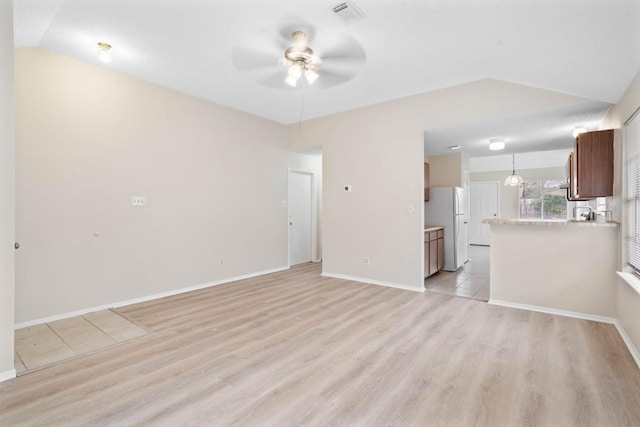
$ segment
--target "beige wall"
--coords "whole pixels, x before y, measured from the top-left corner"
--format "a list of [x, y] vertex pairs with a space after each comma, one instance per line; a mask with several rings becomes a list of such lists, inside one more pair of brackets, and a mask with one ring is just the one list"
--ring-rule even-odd
[[0, 0], [0, 381], [15, 377], [14, 362], [14, 259], [15, 197], [14, 191], [15, 185], [14, 107], [13, 29], [12, 0]]
[[[423, 190], [424, 130], [431, 128], [520, 112], [533, 111], [563, 105], [585, 102], [585, 99], [493, 80], [484, 80], [303, 122], [300, 131], [297, 125], [288, 126], [288, 144], [293, 149], [317, 146], [323, 146], [323, 218], [324, 222], [323, 247], [323, 271], [370, 281], [392, 283], [421, 290], [423, 286], [422, 261], [423, 241]], [[353, 192], [343, 192], [344, 185], [353, 185]], [[365, 265], [363, 257], [370, 257], [371, 265]], [[407, 212], [410, 205], [416, 210], [412, 213]]]
[[[499, 197], [500, 201], [499, 212], [499, 218], [518, 218], [518, 187], [504, 186], [504, 182], [507, 176], [511, 175], [512, 170], [503, 170], [505, 171], [483, 172], [470, 173], [470, 182], [499, 181]], [[517, 173], [522, 176], [525, 181], [539, 179], [565, 179], [566, 175], [565, 168], [560, 167], [554, 168], [545, 168], [517, 170]]]
[[566, 225], [491, 225], [490, 296], [492, 302], [514, 303], [612, 318], [616, 318], [615, 253], [618, 227], [587, 225]]
[[461, 153], [455, 153], [450, 155], [428, 156], [430, 185], [432, 187], [463, 186], [463, 157]]
[[[287, 197], [288, 152], [284, 148], [284, 126], [82, 62], [36, 49], [16, 50], [17, 236], [22, 245], [16, 260], [16, 322], [22, 322], [287, 266], [287, 209], [281, 205]], [[138, 195], [146, 197], [147, 207], [132, 208], [130, 198]]]
[[[616, 278], [617, 286], [618, 320], [626, 332], [636, 349], [640, 349], [640, 295], [635, 291], [622, 278]], [[640, 73], [638, 73], [632, 83], [619, 103], [612, 107], [602, 123], [602, 129], [621, 129], [626, 121], [640, 105]], [[621, 219], [621, 208], [623, 148], [623, 132], [615, 131], [615, 164], [614, 195], [612, 199], [612, 206], [614, 213], [614, 218]], [[616, 266], [618, 270], [624, 270], [622, 251], [622, 244], [621, 234], [618, 232], [617, 257], [617, 262]]]

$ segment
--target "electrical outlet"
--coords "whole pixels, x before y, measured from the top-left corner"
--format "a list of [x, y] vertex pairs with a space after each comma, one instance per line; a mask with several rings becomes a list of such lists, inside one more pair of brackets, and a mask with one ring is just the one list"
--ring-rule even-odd
[[132, 196], [131, 199], [131, 206], [134, 207], [141, 207], [145, 206], [145, 197], [143, 196]]
[[369, 257], [365, 257], [364, 259], [364, 263], [367, 265], [371, 264], [370, 263], [370, 259]]
[[414, 211], [414, 205], [409, 205], [408, 207], [408, 211], [409, 213], [413, 213]]

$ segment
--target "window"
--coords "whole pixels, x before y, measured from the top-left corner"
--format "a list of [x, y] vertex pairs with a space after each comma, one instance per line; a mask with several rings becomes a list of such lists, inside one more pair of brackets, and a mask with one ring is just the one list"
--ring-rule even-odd
[[526, 219], [567, 219], [567, 209], [566, 190], [559, 188], [566, 180], [560, 179], [541, 179], [526, 181], [519, 189], [519, 218]]
[[640, 108], [629, 119], [625, 124], [625, 150], [624, 173], [623, 208], [623, 234], [625, 242], [625, 256], [627, 264], [635, 270], [638, 275], [640, 271], [640, 119], [638, 119]]

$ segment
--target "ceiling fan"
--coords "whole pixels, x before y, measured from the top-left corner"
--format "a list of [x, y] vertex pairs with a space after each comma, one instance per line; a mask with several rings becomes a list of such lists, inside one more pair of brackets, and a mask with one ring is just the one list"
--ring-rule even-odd
[[259, 84], [275, 88], [284, 89], [300, 86], [301, 82], [315, 88], [330, 88], [351, 80], [357, 73], [360, 67], [366, 60], [366, 55], [361, 45], [352, 37], [344, 33], [334, 31], [317, 34], [313, 27], [301, 25], [290, 25], [277, 28], [265, 28], [252, 35], [242, 43], [233, 48], [232, 55], [233, 64], [240, 70], [253, 72]]
[[319, 77], [316, 71], [319, 69], [322, 62], [319, 56], [315, 55], [313, 51], [307, 44], [307, 35], [304, 31], [299, 30], [292, 32], [293, 45], [287, 48], [284, 53], [287, 65], [289, 65], [288, 72], [288, 76], [284, 81], [291, 86], [296, 87], [298, 81], [303, 74], [309, 84], [313, 84]]

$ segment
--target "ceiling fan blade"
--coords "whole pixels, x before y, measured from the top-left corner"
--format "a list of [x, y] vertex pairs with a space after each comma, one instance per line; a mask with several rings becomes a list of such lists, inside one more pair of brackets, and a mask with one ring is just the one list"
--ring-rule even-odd
[[334, 87], [345, 83], [352, 79], [355, 75], [355, 73], [349, 72], [345, 72], [331, 71], [323, 69], [318, 72], [319, 77], [312, 87], [323, 89]]
[[317, 54], [321, 57], [323, 62], [340, 62], [352, 64], [361, 64], [366, 62], [366, 54], [363, 47], [352, 37], [343, 33], [336, 35], [332, 35], [331, 40], [326, 42], [324, 46], [321, 43], [317, 48]]
[[277, 49], [263, 49], [260, 47], [251, 47], [237, 46], [232, 49], [231, 59], [237, 69], [244, 71], [261, 69], [279, 66], [279, 61], [283, 56], [282, 52]]
[[[276, 89], [284, 90], [288, 89], [289, 90], [294, 90], [297, 89], [289, 85], [284, 81], [287, 75], [285, 71], [282, 72], [279, 72], [258, 81], [259, 84]], [[298, 86], [302, 83], [298, 82]]]
[[303, 31], [307, 36], [307, 43], [312, 45], [315, 35], [315, 29], [309, 24], [300, 19], [296, 19], [291, 21], [290, 19], [288, 23], [283, 23], [278, 26], [277, 33], [279, 37], [279, 42], [286, 44], [286, 48], [287, 47], [293, 44], [293, 39], [292, 34], [296, 31]]

